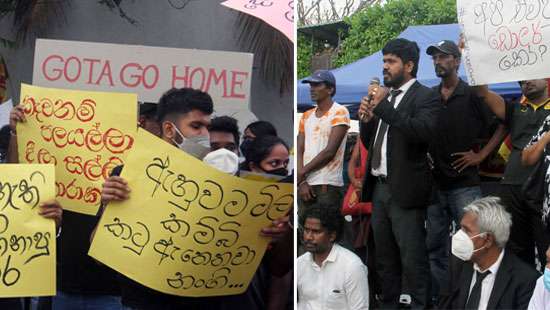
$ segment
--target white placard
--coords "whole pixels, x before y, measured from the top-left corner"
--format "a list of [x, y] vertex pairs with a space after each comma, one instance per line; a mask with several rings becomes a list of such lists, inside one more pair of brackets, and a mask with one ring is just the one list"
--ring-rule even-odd
[[38, 86], [84, 90], [138, 93], [138, 100], [156, 103], [164, 92], [173, 87], [190, 87], [208, 92], [214, 101], [216, 109], [249, 110], [250, 90], [253, 54], [232, 52], [143, 46], [56, 40], [38, 39], [36, 44], [33, 73], [33, 84]]
[[457, 7], [458, 19], [464, 33], [466, 46], [462, 56], [470, 85], [479, 85], [550, 77], [550, 1], [542, 0], [457, 0]]

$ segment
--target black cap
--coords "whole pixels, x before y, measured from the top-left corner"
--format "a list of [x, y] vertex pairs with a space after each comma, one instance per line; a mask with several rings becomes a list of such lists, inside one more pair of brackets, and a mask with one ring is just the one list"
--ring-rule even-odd
[[303, 80], [302, 79], [302, 83], [318, 83], [325, 82], [332, 85], [336, 86], [336, 81], [334, 76], [330, 71], [326, 70], [317, 70], [309, 77]]
[[457, 45], [452, 41], [448, 40], [444, 40], [440, 42], [432, 45], [427, 48], [426, 52], [428, 55], [432, 55], [436, 52], [440, 52], [448, 55], [452, 55], [456, 57], [460, 57], [461, 54], [459, 49]]

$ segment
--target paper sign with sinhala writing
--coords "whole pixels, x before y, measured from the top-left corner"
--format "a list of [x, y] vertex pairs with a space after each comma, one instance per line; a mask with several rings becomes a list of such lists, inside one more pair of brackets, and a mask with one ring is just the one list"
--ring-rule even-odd
[[40, 296], [56, 295], [56, 243], [55, 224], [53, 220], [43, 218], [38, 214], [40, 204], [55, 198], [55, 170], [53, 165], [36, 165], [2, 164], [0, 168], [0, 298], [11, 297]]
[[89, 254], [99, 261], [143, 285], [164, 293], [183, 296], [209, 296], [239, 294], [245, 291], [265, 252], [269, 239], [259, 235], [261, 227], [267, 227], [271, 222], [287, 213], [293, 204], [292, 185], [251, 181], [231, 176], [212, 168], [143, 130], [139, 130], [136, 136], [136, 144], [126, 161], [122, 176], [128, 183], [131, 190], [129, 201], [113, 202], [108, 205], [99, 223]]
[[457, 7], [458, 20], [465, 35], [465, 47], [462, 57], [470, 85], [478, 85], [550, 77], [550, 2], [535, 0], [514, 1], [494, 0], [457, 0]]
[[294, 0], [228, 0], [220, 4], [261, 19], [285, 35], [290, 40], [294, 43]]
[[44, 88], [21, 84], [21, 103], [24, 109], [26, 121], [17, 125], [17, 135], [19, 163], [53, 163], [56, 167], [56, 195], [63, 208], [68, 210], [91, 215], [96, 214], [100, 203], [102, 184], [115, 166], [123, 164], [123, 160], [134, 144], [134, 135], [137, 129], [137, 98], [135, 94], [95, 92]]

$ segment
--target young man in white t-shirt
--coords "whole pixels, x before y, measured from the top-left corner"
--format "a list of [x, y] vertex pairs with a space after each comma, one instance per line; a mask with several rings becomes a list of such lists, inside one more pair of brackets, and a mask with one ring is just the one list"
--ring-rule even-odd
[[300, 123], [298, 137], [298, 173], [297, 177], [300, 212], [306, 207], [317, 200], [323, 200], [333, 207], [340, 208], [342, 198], [343, 176], [343, 166], [346, 136], [350, 123], [349, 111], [345, 107], [333, 101], [332, 98], [336, 92], [336, 82], [332, 72], [325, 70], [318, 70], [309, 78], [305, 79], [301, 83], [310, 83], [311, 98], [318, 106], [303, 113]]

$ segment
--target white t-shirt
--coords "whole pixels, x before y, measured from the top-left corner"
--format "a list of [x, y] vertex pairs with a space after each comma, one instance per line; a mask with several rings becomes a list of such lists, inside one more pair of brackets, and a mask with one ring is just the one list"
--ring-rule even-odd
[[[316, 116], [315, 112], [317, 108], [310, 109], [303, 114], [299, 126], [299, 132], [304, 134], [305, 142], [303, 160], [303, 164], [306, 165], [320, 153], [328, 144], [331, 131], [334, 126], [350, 126], [350, 121], [349, 112], [346, 107], [334, 102], [330, 109], [320, 118]], [[335, 156], [332, 161], [322, 168], [309, 174], [306, 181], [311, 185], [324, 185], [343, 186], [343, 165], [345, 148], [347, 137], [345, 136], [342, 141]]]
[[305, 253], [297, 259], [296, 266], [297, 270], [298, 310], [368, 310], [369, 302], [368, 275], [367, 267], [362, 262], [360, 258], [352, 252], [336, 244], [334, 244], [328, 256], [323, 263], [321, 267], [316, 264], [311, 253]]

